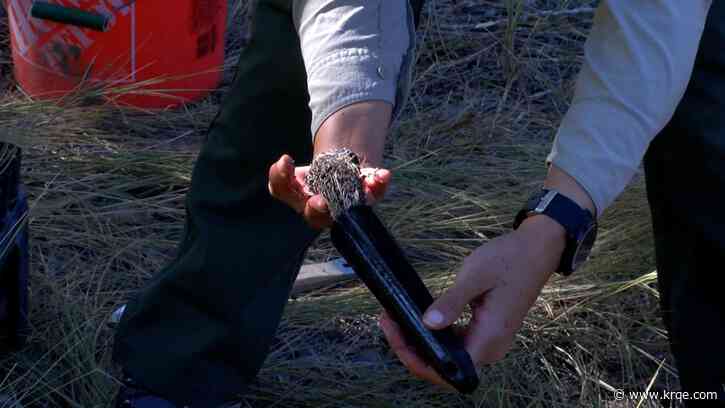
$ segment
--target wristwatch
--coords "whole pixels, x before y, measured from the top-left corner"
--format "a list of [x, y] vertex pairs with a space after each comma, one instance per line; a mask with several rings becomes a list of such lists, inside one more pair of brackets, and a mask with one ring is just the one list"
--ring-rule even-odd
[[518, 212], [514, 221], [513, 228], [517, 229], [526, 218], [541, 214], [547, 215], [563, 226], [566, 232], [566, 246], [560, 261], [557, 272], [565, 276], [569, 275], [588, 259], [597, 235], [597, 223], [595, 218], [589, 210], [581, 207], [574, 201], [554, 190], [543, 189], [530, 197], [525, 207]]

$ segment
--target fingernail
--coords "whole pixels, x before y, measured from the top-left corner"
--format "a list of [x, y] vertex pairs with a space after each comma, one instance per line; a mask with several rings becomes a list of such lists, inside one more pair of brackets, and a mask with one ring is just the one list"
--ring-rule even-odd
[[424, 321], [426, 324], [435, 326], [440, 325], [443, 321], [443, 315], [437, 310], [432, 310], [427, 312], [424, 316]]

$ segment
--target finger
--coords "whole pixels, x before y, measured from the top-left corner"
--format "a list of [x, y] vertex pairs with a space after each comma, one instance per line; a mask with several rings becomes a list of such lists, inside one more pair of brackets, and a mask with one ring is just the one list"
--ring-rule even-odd
[[376, 169], [364, 178], [364, 185], [369, 205], [379, 201], [383, 198], [392, 178], [392, 174], [389, 170], [383, 169]]
[[384, 312], [383, 316], [380, 321], [380, 326], [387, 338], [391, 348], [395, 353], [406, 368], [414, 375], [424, 380], [452, 389], [454, 388], [440, 377], [434, 369], [426, 363], [421, 358], [410, 345], [406, 342], [399, 325]]
[[493, 287], [495, 283], [495, 274], [486, 268], [489, 263], [485, 254], [475, 253], [465, 259], [460, 271], [457, 275], [454, 284], [446, 290], [427, 309], [423, 317], [424, 324], [431, 329], [436, 330], [448, 327], [460, 317], [465, 309], [466, 305]]
[[408, 347], [402, 337], [402, 333], [398, 328], [397, 324], [393, 322], [391, 317], [388, 315], [386, 311], [382, 311], [381, 317], [379, 321], [379, 325], [381, 329], [384, 333], [388, 341], [388, 343], [391, 349], [395, 350], [399, 348]]
[[299, 212], [303, 210], [306, 198], [302, 191], [302, 187], [294, 176], [295, 175], [294, 162], [289, 155], [283, 155], [279, 160], [270, 167], [269, 174], [269, 181], [268, 185], [270, 193], [272, 196], [287, 204]]
[[467, 333], [464, 339], [464, 346], [477, 366], [494, 363], [504, 358], [510, 348], [514, 333], [521, 324], [515, 322], [515, 318], [498, 302], [501, 298], [496, 294], [497, 290], [493, 290], [484, 296], [483, 300], [474, 307], [472, 320], [469, 325]]
[[307, 200], [303, 213], [305, 219], [310, 226], [317, 229], [323, 229], [331, 226], [333, 221], [326, 202], [321, 195], [315, 195]]
[[294, 160], [290, 156], [285, 154], [286, 155], [281, 156], [279, 160], [272, 165], [270, 176], [270, 181], [273, 185], [273, 187], [287, 187], [291, 180], [292, 176], [294, 173]]
[[470, 290], [471, 283], [466, 279], [459, 279], [432, 303], [425, 312], [423, 316], [423, 321], [426, 326], [433, 330], [439, 330], [450, 326], [461, 317], [466, 307], [477, 294]]
[[434, 369], [428, 365], [410, 348], [402, 348], [397, 350], [396, 349], [396, 354], [403, 365], [409, 370], [411, 374], [421, 379], [454, 391], [452, 386], [440, 377]]
[[399, 326], [384, 312], [380, 320], [380, 326], [384, 333], [392, 350], [393, 350], [403, 365], [414, 375], [419, 378], [444, 387], [453, 390], [454, 388], [439, 376], [435, 370], [430, 366], [417, 354], [413, 348], [408, 345]]

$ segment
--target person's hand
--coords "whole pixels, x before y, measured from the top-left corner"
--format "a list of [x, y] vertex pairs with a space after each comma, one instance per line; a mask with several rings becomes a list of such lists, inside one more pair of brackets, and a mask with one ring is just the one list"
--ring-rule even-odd
[[[557, 266], [565, 246], [564, 229], [552, 219], [545, 216], [536, 216], [528, 219], [515, 231], [499, 237], [480, 247], [465, 259], [453, 285], [444, 292], [427, 310], [423, 318], [425, 325], [431, 329], [439, 329], [449, 326], [459, 318], [468, 304], [471, 308], [472, 317], [467, 327], [455, 327], [456, 331], [463, 336], [465, 347], [477, 367], [500, 360], [506, 355], [527, 313], [540, 293], [544, 285]], [[391, 347], [404, 365], [417, 377], [453, 390], [423, 359], [405, 339], [399, 327], [387, 313], [383, 312], [380, 319], [380, 325]]]
[[[296, 167], [292, 158], [288, 155], [284, 155], [270, 167], [268, 187], [272, 196], [288, 205], [303, 216], [310, 226], [317, 229], [322, 229], [332, 225], [332, 219], [325, 199], [320, 195], [314, 195], [309, 191], [305, 182], [305, 178], [310, 166]], [[371, 205], [382, 199], [393, 175], [389, 170], [365, 167], [360, 170], [364, 176], [363, 183], [367, 203]]]

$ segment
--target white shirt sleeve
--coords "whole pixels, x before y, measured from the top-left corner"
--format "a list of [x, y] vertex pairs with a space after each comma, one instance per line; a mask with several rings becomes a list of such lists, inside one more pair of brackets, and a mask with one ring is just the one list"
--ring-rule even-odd
[[584, 62], [578, 77], [573, 101], [558, 130], [547, 164], [554, 164], [575, 179], [589, 194], [596, 206], [598, 217], [624, 189], [637, 171], [649, 144], [669, 121], [684, 93], [690, 78], [711, 0], [603, 0], [594, 17], [592, 30], [585, 44]]

